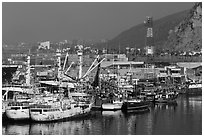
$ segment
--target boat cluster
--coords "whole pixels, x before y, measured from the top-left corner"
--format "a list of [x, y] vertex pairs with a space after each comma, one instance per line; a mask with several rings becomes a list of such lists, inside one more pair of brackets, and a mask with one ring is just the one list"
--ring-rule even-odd
[[[93, 110], [121, 110], [125, 112], [132, 111], [140, 112], [149, 110], [150, 103], [176, 103], [176, 99], [178, 95], [177, 91], [173, 88], [169, 87], [166, 88], [157, 86], [156, 88], [152, 88], [151, 90], [139, 87], [139, 85], [131, 82], [124, 85], [118, 85], [118, 79], [114, 79], [106, 78], [104, 80], [100, 78], [100, 63], [105, 59], [99, 59], [99, 56], [95, 59], [93, 63], [84, 75], [82, 75], [82, 53], [80, 49], [78, 53], [79, 59], [79, 75], [78, 79], [74, 79], [65, 75], [64, 69], [61, 69], [60, 56], [59, 53], [58, 60], [58, 79], [52, 80], [47, 79], [47, 80], [37, 82], [42, 86], [37, 86], [37, 84], [31, 85], [28, 87], [4, 87], [2, 88], [5, 92], [2, 99], [3, 99], [2, 112], [4, 117], [14, 120], [30, 120], [40, 122], [58, 121], [75, 117], [79, 117], [88, 115]], [[92, 71], [95, 67], [98, 67], [93, 83], [86, 79], [87, 77]], [[9, 92], [10, 90], [13, 95], [11, 102], [8, 100]], [[28, 74], [30, 73], [29, 66], [29, 57], [28, 60]], [[26, 80], [30, 83], [30, 79], [29, 74]], [[44, 89], [43, 85], [46, 86]]]
[[41, 122], [55, 121], [60, 120], [76, 117], [88, 114], [91, 110], [93, 103], [93, 99], [90, 95], [83, 93], [70, 93], [69, 97], [65, 97], [64, 94], [59, 92], [54, 94], [49, 93], [43, 94], [33, 95], [27, 98], [27, 100], [23, 100], [17, 97], [16, 96], [15, 101], [9, 102], [2, 112], [6, 117], [7, 118], [13, 120], [29, 120]]
[[170, 87], [166, 88], [162, 87], [158, 87], [151, 90], [148, 89], [148, 90], [145, 89], [141, 90], [138, 88], [134, 89], [134, 86], [129, 85], [121, 89], [121, 87], [118, 92], [104, 93], [105, 92], [97, 94], [95, 100], [93, 107], [94, 110], [104, 110], [102, 111], [108, 110], [110, 111], [121, 110], [125, 112], [133, 111], [135, 112], [148, 111], [151, 104], [176, 104], [176, 98], [178, 97], [178, 93], [175, 88]]
[[27, 97], [22, 98], [22, 96], [14, 95], [16, 96], [14, 101], [8, 103], [4, 109], [3, 114], [8, 118], [14, 120], [30, 120], [40, 122], [57, 121], [65, 119], [69, 119], [75, 117], [85, 116], [89, 114], [93, 110], [107, 111], [106, 110], [112, 111], [121, 110], [125, 112], [133, 111], [138, 112], [148, 111], [151, 103], [165, 103], [167, 104], [172, 103], [176, 103], [176, 99], [178, 95], [178, 93], [169, 88], [168, 90], [164, 88], [159, 90], [155, 90], [154, 92], [150, 91], [145, 91], [138, 93], [134, 92], [131, 88], [126, 88], [121, 92], [116, 92], [118, 93], [110, 92], [106, 95], [100, 91], [100, 94], [89, 94], [82, 92], [68, 92], [68, 96], [63, 92], [51, 93], [44, 90], [43, 93], [32, 95], [27, 95]]

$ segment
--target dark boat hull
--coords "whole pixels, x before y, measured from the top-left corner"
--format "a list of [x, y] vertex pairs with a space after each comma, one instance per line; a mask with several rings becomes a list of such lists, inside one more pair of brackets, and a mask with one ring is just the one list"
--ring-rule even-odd
[[144, 101], [140, 102], [132, 102], [126, 101], [128, 102], [124, 102], [121, 109], [123, 109], [121, 110], [127, 112], [132, 111], [137, 112], [141, 112], [149, 110], [149, 102]]
[[187, 88], [186, 90], [186, 94], [193, 95], [202, 95], [202, 88]]
[[91, 109], [93, 111], [101, 111], [102, 110], [102, 106], [100, 104], [99, 106], [93, 105]]

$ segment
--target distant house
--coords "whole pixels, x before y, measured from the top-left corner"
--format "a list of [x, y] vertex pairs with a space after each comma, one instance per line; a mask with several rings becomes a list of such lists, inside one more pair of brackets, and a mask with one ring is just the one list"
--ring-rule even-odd
[[45, 41], [47, 42], [41, 42], [38, 47], [38, 49], [50, 49], [50, 41]]

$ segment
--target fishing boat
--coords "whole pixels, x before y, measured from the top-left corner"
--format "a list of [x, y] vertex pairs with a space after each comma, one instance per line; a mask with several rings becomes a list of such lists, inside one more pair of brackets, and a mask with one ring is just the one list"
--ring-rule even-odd
[[139, 99], [131, 99], [124, 101], [124, 102], [121, 109], [123, 109], [121, 110], [127, 112], [131, 111], [138, 112], [148, 111], [149, 109], [149, 102]]
[[103, 103], [102, 106], [102, 110], [106, 110], [110, 111], [113, 110], [113, 111], [117, 110], [121, 110], [123, 102], [124, 101], [117, 100], [113, 100], [113, 102], [111, 103]]
[[14, 120], [21, 120], [28, 119], [29, 117], [29, 104], [33, 102], [32, 97], [33, 96], [32, 89], [29, 87], [16, 87], [12, 86], [14, 87], [3, 87], [2, 89], [3, 93], [2, 100], [2, 114], [4, 118], [8, 118]]
[[146, 97], [145, 93], [144, 95], [140, 94], [139, 96], [136, 89], [131, 89], [128, 93], [128, 90], [125, 90], [125, 95], [126, 99], [124, 99], [123, 103], [122, 108], [121, 108], [123, 112], [144, 112], [149, 110], [149, 103], [151, 102], [147, 101], [146, 102]]
[[14, 120], [22, 120], [29, 119], [29, 104], [34, 100], [30, 99], [32, 98], [34, 93], [33, 86], [31, 86], [30, 69], [30, 56], [28, 56], [27, 65], [26, 79], [26, 81], [25, 83], [20, 85], [4, 86], [2, 88], [2, 111], [3, 117], [8, 118]]
[[121, 108], [123, 112], [144, 112], [149, 110], [149, 103], [151, 102], [147, 101], [146, 100], [146, 94], [145, 96], [141, 94], [141, 95], [138, 96], [137, 93], [137, 91], [132, 90], [132, 91], [128, 93], [126, 91], [126, 98], [123, 103], [122, 108]]
[[[51, 93], [47, 92], [45, 96], [38, 98], [36, 104], [30, 106], [30, 116], [32, 121], [43, 122], [47, 122], [56, 121], [73, 118], [74, 117], [78, 117], [85, 116], [90, 113], [92, 105], [93, 105], [94, 101], [92, 96], [86, 93], [82, 90], [80, 89], [76, 89], [72, 92], [71, 93], [69, 88], [68, 91], [69, 89], [68, 93], [64, 92], [63, 89], [58, 89], [60, 90], [56, 92], [58, 93]], [[68, 94], [68, 96], [64, 96], [67, 94]], [[74, 87], [77, 88], [79, 87]]]
[[[94, 63], [97, 61], [98, 61], [97, 65], [97, 67], [98, 65], [97, 70], [94, 80], [91, 85], [93, 87], [94, 95], [94, 103], [92, 107], [92, 110], [97, 111], [99, 110], [100, 112], [102, 109], [102, 105], [107, 103], [111, 103], [108, 101], [110, 101], [107, 96], [107, 94], [106, 94], [104, 89], [101, 88], [104, 86], [102, 86], [103, 81], [101, 81], [99, 76], [100, 74], [100, 63], [105, 59], [100, 60], [99, 58], [98, 60], [99, 56], [97, 56], [97, 57], [92, 64], [90, 68], [91, 68], [92, 68]], [[90, 70], [89, 72], [90, 69], [87, 71], [89, 74]], [[86, 74], [85, 75], [86, 77]]]
[[6, 115], [9, 119], [16, 120], [25, 120], [30, 118], [29, 109], [29, 102], [10, 102], [8, 105], [7, 109], [5, 111]]
[[155, 97], [156, 93], [152, 93], [148, 92], [147, 94], [146, 92], [146, 101], [153, 102], [155, 101]]
[[194, 94], [201, 95], [202, 93], [202, 83], [199, 83], [193, 82], [187, 85], [189, 86], [186, 88], [186, 93], [189, 94]]
[[[55, 121], [72, 118], [73, 117], [85, 116], [85, 114], [88, 114], [91, 110], [91, 108], [93, 104], [92, 100], [87, 98], [85, 100], [85, 95], [83, 94], [77, 93], [77, 97], [79, 98], [71, 99], [67, 98], [62, 98], [58, 96], [52, 96], [44, 97], [43, 100], [45, 102], [36, 104], [30, 107], [30, 114], [31, 120], [41, 122], [46, 122]], [[75, 96], [76, 98], [76, 95]], [[79, 100], [80, 99], [82, 100]]]
[[[84, 76], [82, 78], [82, 50], [80, 45], [79, 47], [78, 53], [79, 59], [79, 76], [74, 88], [72, 89], [71, 90], [69, 86], [66, 90], [68, 90], [68, 95], [67, 97], [63, 96], [65, 95], [61, 88], [62, 84], [59, 84], [59, 89], [58, 94], [50, 94], [50, 96], [43, 97], [43, 100], [37, 104], [31, 106], [30, 110], [30, 114], [31, 120], [39, 122], [47, 122], [56, 121], [73, 118], [74, 117], [78, 117], [85, 116], [91, 112], [91, 109], [94, 102], [93, 96], [87, 93], [87, 92], [85, 88], [89, 86], [84, 86], [87, 82], [83, 80], [87, 74], [94, 69], [92, 66], [90, 68]], [[59, 79], [59, 83], [61, 83], [60, 58], [60, 54], [58, 54], [58, 64], [59, 68], [58, 71]]]
[[157, 95], [153, 92], [143, 91], [144, 92], [140, 92], [139, 98], [148, 102], [154, 102], [155, 100], [155, 95]]
[[176, 103], [176, 99], [178, 95], [178, 93], [170, 92], [166, 93], [157, 93], [157, 95], [155, 95], [155, 103], [166, 103], [171, 104], [172, 103]]
[[122, 104], [123, 104], [123, 100], [118, 98], [116, 94], [113, 93], [115, 92], [111, 92], [111, 94], [110, 92], [107, 98], [108, 102], [102, 104], [102, 110], [107, 111], [112, 111], [110, 110], [114, 111], [117, 110], [121, 110]]
[[95, 111], [101, 111], [102, 109], [102, 104], [104, 103], [104, 99], [106, 102], [107, 99], [106, 98], [102, 98], [101, 95], [97, 95], [96, 93], [94, 103], [92, 107], [92, 110]]

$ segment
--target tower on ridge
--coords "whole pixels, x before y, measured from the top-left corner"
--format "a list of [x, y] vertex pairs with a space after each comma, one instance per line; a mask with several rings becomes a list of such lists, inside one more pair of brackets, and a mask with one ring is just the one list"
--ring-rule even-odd
[[153, 55], [154, 53], [154, 44], [153, 29], [153, 18], [148, 16], [147, 16], [145, 21], [144, 22], [145, 28], [146, 26], [146, 30], [145, 45], [146, 55]]

